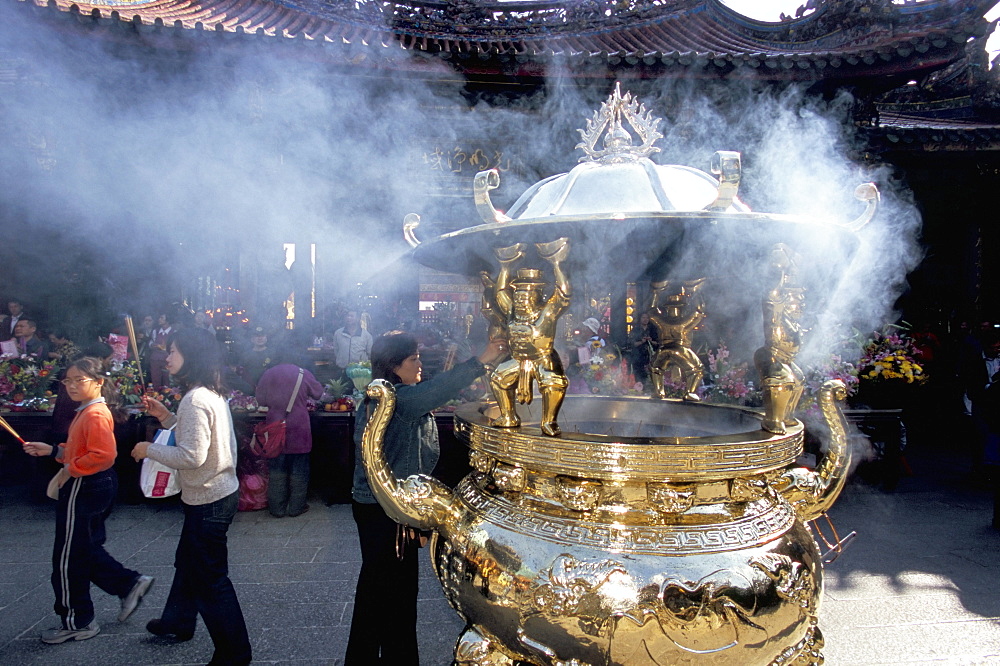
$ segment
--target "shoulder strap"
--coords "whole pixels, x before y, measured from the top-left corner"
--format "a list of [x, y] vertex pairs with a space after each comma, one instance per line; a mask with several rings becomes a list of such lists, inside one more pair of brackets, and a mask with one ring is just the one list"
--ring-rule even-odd
[[297, 379], [289, 400], [288, 404], [286, 408], [286, 416], [292, 409], [300, 388], [304, 374], [303, 369], [299, 368], [299, 371]]

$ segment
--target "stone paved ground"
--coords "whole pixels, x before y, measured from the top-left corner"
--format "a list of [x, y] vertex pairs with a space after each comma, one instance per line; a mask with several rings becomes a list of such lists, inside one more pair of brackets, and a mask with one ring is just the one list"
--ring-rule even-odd
[[[941, 444], [922, 449], [912, 446], [906, 455], [914, 471], [891, 493], [855, 477], [831, 513], [841, 534], [855, 529], [860, 535], [837, 561], [827, 566], [821, 625], [827, 640], [827, 664], [838, 666], [857, 664], [1000, 664], [1000, 596], [995, 591], [1000, 572], [1000, 533], [989, 528], [992, 500], [985, 487], [970, 485], [963, 456], [947, 454]], [[204, 664], [211, 655], [211, 643], [202, 625], [191, 642], [170, 645], [145, 633], [144, 624], [162, 610], [172, 574], [172, 558], [181, 525], [181, 511], [174, 500], [117, 507], [108, 524], [110, 551], [133, 568], [158, 577], [143, 606], [125, 623], [116, 622], [118, 600], [94, 590], [102, 634], [88, 641], [51, 646], [40, 643], [37, 633], [54, 624], [49, 572], [54, 512], [52, 504], [30, 502], [25, 486], [9, 482], [0, 487], [0, 664], [78, 665], [83, 664]], [[355, 530], [348, 505], [325, 506], [314, 498], [311, 512], [297, 518], [272, 519], [266, 512], [240, 513], [230, 532], [232, 574], [250, 629], [257, 663], [294, 664], [340, 664], [349, 628], [354, 584], [359, 565]], [[425, 559], [420, 604], [420, 646], [423, 666], [447, 666], [461, 624], [442, 596]]]

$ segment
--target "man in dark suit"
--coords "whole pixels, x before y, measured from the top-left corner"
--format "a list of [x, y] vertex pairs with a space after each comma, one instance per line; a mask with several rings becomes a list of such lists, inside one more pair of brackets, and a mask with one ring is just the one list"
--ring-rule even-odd
[[15, 326], [15, 337], [20, 353], [36, 357], [41, 362], [49, 360], [49, 345], [37, 336], [37, 325], [35, 321], [26, 317], [20, 318]]
[[4, 317], [0, 324], [0, 341], [9, 340], [15, 337], [14, 330], [18, 321], [26, 316], [21, 301], [15, 298], [11, 298], [7, 302], [8, 315]]

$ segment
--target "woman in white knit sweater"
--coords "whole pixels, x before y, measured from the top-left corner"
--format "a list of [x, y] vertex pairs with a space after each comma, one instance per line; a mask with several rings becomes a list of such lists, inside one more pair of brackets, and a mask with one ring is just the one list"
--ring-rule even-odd
[[144, 409], [168, 428], [174, 425], [176, 447], [139, 442], [131, 453], [136, 460], [148, 457], [178, 470], [184, 514], [184, 523], [175, 558], [175, 574], [162, 617], [149, 622], [146, 629], [155, 635], [182, 641], [192, 638], [199, 613], [216, 647], [210, 665], [248, 664], [251, 660], [251, 647], [241, 608], [228, 573], [227, 531], [236, 513], [238, 501], [238, 482], [236, 474], [237, 447], [229, 408], [221, 382], [222, 354], [215, 337], [204, 329], [180, 329], [168, 343], [167, 370], [181, 385], [185, 392], [175, 417], [156, 399], [143, 398]]

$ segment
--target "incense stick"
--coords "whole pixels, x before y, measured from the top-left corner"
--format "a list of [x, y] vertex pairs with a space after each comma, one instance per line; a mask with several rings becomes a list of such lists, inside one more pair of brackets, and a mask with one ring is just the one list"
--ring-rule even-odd
[[141, 391], [144, 395], [145, 389], [144, 379], [137, 344], [135, 333], [131, 316], [127, 314], [125, 316], [125, 322], [128, 333], [138, 375], [138, 380]]
[[23, 444], [27, 443], [25, 441], [7, 421], [0, 415], [0, 425], [5, 429], [21, 443]]

